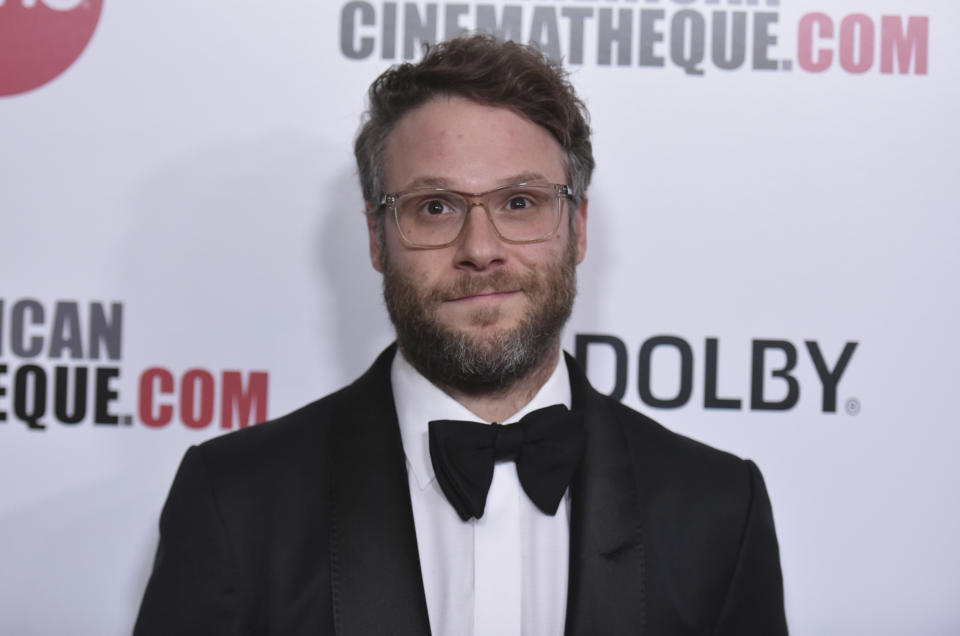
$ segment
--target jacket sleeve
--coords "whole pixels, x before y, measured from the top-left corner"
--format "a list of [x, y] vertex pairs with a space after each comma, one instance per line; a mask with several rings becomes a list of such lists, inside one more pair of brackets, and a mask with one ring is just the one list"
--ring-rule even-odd
[[760, 471], [753, 462], [747, 461], [751, 491], [751, 502], [743, 531], [738, 558], [714, 632], [714, 636], [786, 636], [787, 630], [784, 608], [783, 586], [778, 546], [770, 503]]
[[134, 636], [205, 635], [243, 635], [240, 596], [235, 562], [200, 447], [191, 447], [185, 455], [175, 478], [160, 518], [160, 538], [152, 573], [147, 586], [134, 630]]

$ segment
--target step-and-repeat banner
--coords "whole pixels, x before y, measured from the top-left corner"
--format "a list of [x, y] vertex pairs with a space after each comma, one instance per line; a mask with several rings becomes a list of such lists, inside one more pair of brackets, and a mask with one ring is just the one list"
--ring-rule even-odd
[[957, 207], [960, 92], [960, 10], [953, 0], [549, 0], [430, 2], [292, 0], [280, 3], [84, 0], [0, 0], [0, 633], [118, 635], [130, 632], [156, 547], [158, 515], [180, 457], [190, 444], [282, 414], [350, 382], [392, 338], [371, 265], [351, 149], [369, 82], [387, 66], [420, 55], [422, 44], [474, 28], [537, 44], [566, 63], [592, 114], [598, 168], [590, 194], [588, 255], [579, 272], [581, 292], [563, 343], [583, 363], [596, 386], [685, 434], [757, 461], [767, 479], [780, 539], [789, 624], [798, 636], [960, 634], [959, 420], [953, 400], [960, 385], [960, 220]]

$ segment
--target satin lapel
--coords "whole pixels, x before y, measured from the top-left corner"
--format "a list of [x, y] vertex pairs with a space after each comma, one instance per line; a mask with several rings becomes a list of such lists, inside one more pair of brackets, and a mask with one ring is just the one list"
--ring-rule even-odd
[[422, 581], [404, 457], [389, 379], [390, 368], [395, 348], [391, 347], [381, 355], [368, 372], [344, 391], [351, 392], [330, 433], [331, 479], [331, 554], [333, 599], [336, 633], [340, 636], [377, 636], [387, 633], [403, 636], [428, 636], [430, 632]]
[[645, 569], [637, 487], [627, 439], [609, 405], [590, 386], [576, 362], [567, 355], [570, 374], [574, 409], [584, 409], [587, 438], [584, 457], [571, 486], [570, 568], [566, 626], [566, 636], [620, 636], [646, 634]]

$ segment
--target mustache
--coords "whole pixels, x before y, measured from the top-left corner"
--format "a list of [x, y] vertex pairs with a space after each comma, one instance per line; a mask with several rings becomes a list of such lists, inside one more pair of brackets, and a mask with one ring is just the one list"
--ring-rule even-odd
[[427, 300], [434, 302], [442, 302], [477, 295], [483, 293], [515, 291], [521, 289], [527, 292], [535, 291], [539, 286], [539, 282], [535, 275], [519, 275], [501, 271], [482, 275], [463, 273], [452, 283], [434, 288], [427, 295]]

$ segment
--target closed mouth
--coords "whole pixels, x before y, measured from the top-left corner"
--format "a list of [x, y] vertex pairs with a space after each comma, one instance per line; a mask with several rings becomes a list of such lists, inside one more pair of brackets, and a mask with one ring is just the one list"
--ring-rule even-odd
[[505, 298], [518, 292], [520, 290], [484, 290], [478, 292], [448, 299], [448, 302], [455, 302], [475, 300], [492, 299]]

